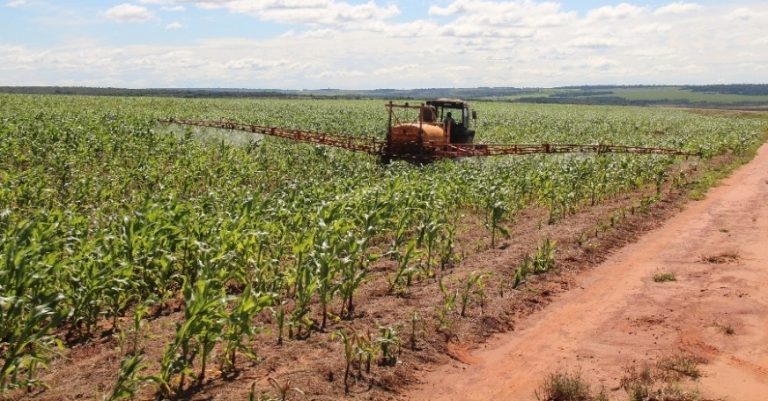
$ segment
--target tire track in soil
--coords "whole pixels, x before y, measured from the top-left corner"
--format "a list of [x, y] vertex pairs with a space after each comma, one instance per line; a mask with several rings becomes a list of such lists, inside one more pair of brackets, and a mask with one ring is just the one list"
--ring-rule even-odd
[[[533, 400], [535, 391], [547, 374], [557, 370], [578, 371], [595, 387], [608, 389], [612, 399], [626, 397], [617, 388], [625, 367], [681, 352], [689, 352], [709, 362], [703, 366], [704, 376], [698, 385], [705, 398], [726, 398], [733, 401], [764, 401], [768, 390], [768, 293], [765, 289], [768, 284], [768, 145], [762, 145], [754, 159], [709, 191], [704, 200], [689, 203], [687, 208], [656, 229], [612, 255], [604, 263], [577, 278], [578, 288], [565, 293], [546, 308], [519, 322], [517, 331], [495, 336], [480, 349], [461, 359], [467, 363], [439, 367], [425, 375], [423, 384], [402, 399], [421, 401], [458, 400]], [[657, 272], [674, 272], [677, 278], [675, 282], [657, 283], [651, 278]], [[735, 333], [728, 335], [723, 327], [731, 327]]]

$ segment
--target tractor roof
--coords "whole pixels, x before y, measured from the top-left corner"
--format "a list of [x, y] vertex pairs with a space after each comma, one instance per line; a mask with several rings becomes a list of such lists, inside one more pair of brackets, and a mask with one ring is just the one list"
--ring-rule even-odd
[[438, 107], [458, 108], [462, 108], [467, 104], [463, 100], [457, 99], [440, 98], [440, 99], [431, 100], [426, 102], [427, 105]]

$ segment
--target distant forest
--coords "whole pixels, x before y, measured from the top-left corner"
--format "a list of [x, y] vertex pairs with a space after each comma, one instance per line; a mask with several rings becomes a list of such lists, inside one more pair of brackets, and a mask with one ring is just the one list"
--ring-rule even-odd
[[616, 86], [604, 85], [543, 88], [490, 87], [468, 88], [433, 88], [402, 90], [394, 89], [354, 90], [327, 89], [309, 90], [248, 89], [230, 88], [160, 88], [138, 89], [81, 87], [49, 87], [37, 86], [0, 87], [0, 93], [79, 95], [102, 96], [140, 96], [202, 98], [295, 98], [405, 99], [456, 98], [472, 100], [488, 100], [529, 103], [620, 105], [646, 106], [651, 105], [669, 105], [707, 107], [735, 107], [768, 108], [768, 84], [732, 84], [726, 85], [678, 86]]
[[492, 97], [514, 96], [526, 93], [536, 93], [539, 89], [501, 88], [434, 88], [403, 90], [390, 89], [356, 90], [323, 89], [315, 90], [280, 90], [258, 89], [218, 88], [172, 88], [128, 89], [119, 88], [27, 86], [9, 87], [0, 87], [0, 93], [49, 94], [106, 96], [164, 96], [193, 98], [198, 97], [214, 98], [229, 97], [237, 98], [250, 97], [285, 97], [364, 98], [411, 99], [446, 97], [459, 97], [467, 99], [474, 99]]
[[734, 85], [716, 85], [694, 86], [684, 86], [683, 89], [695, 92], [705, 92], [725, 94], [732, 94], [752, 96], [768, 96], [768, 85], [752, 84], [736, 84]]

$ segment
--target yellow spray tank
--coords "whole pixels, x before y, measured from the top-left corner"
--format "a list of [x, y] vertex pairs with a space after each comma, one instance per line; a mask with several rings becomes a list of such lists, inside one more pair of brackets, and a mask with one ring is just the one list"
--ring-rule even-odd
[[424, 145], [443, 145], [448, 144], [448, 136], [441, 124], [435, 123], [406, 123], [392, 127], [391, 134], [391, 138], [392, 144], [405, 144], [410, 142], [421, 143]]

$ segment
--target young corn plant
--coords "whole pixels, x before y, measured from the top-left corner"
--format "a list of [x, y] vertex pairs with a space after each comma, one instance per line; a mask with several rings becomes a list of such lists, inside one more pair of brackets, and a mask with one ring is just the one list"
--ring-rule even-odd
[[325, 241], [321, 247], [321, 252], [314, 257], [315, 269], [315, 275], [317, 282], [317, 292], [320, 301], [321, 315], [321, 319], [320, 330], [325, 330], [328, 314], [328, 306], [337, 292], [338, 288], [336, 281], [337, 267], [334, 262], [336, 258], [335, 254]]
[[137, 305], [134, 309], [132, 318], [131, 335], [131, 347], [128, 353], [130, 355], [136, 355], [139, 353], [140, 339], [142, 331], [143, 319], [149, 309], [146, 303], [142, 303]]
[[[65, 321], [68, 311], [67, 300], [51, 279], [55, 277], [54, 272], [62, 267], [61, 259], [56, 252], [62, 241], [55, 240], [57, 224], [44, 222], [42, 217], [38, 220], [24, 220], [11, 225], [3, 222], [8, 216], [4, 211], [0, 217], [5, 229], [0, 236], [0, 327], [0, 392], [11, 388], [26, 387], [28, 391], [41, 383], [36, 377], [39, 369], [43, 369], [55, 350], [62, 347], [60, 341], [51, 333]], [[51, 216], [54, 221], [59, 216]]]
[[398, 265], [395, 274], [389, 282], [389, 289], [390, 293], [395, 293], [402, 291], [403, 287], [409, 287], [413, 276], [418, 271], [413, 267], [409, 265], [415, 253], [417, 253], [416, 248], [416, 240], [412, 240], [408, 242], [405, 252], [397, 258]]
[[496, 245], [497, 233], [509, 238], [509, 231], [501, 224], [504, 217], [509, 211], [505, 203], [499, 200], [492, 200], [488, 208], [486, 219], [486, 226], [491, 232], [491, 247], [495, 249]]
[[238, 351], [250, 359], [255, 359], [258, 355], [248, 346], [248, 342], [259, 332], [259, 328], [254, 323], [254, 319], [261, 311], [272, 303], [272, 296], [255, 293], [251, 285], [247, 285], [242, 294], [238, 296], [232, 309], [225, 317], [225, 327], [223, 335], [224, 345], [224, 353], [221, 368], [222, 372], [236, 372], [236, 358]]
[[458, 294], [458, 290], [450, 291], [446, 288], [441, 277], [439, 281], [439, 288], [443, 297], [442, 302], [437, 308], [438, 327], [437, 328], [438, 332], [443, 332], [447, 337], [450, 333], [450, 330], [453, 324], [453, 320], [450, 315], [455, 308], [456, 301]]
[[296, 337], [301, 338], [303, 330], [309, 336], [312, 322], [309, 316], [311, 309], [312, 298], [316, 291], [318, 285], [312, 270], [308, 264], [302, 262], [302, 256], [300, 253], [297, 258], [295, 273], [294, 297], [295, 303], [290, 317], [288, 334], [290, 339]]
[[467, 307], [474, 297], [477, 297], [481, 308], [481, 311], [484, 310], [485, 298], [485, 285], [484, 281], [488, 274], [484, 273], [472, 272], [467, 277], [464, 283], [460, 296], [460, 301], [461, 305], [460, 312], [460, 317], [466, 317]]
[[[36, 385], [41, 383], [36, 379], [38, 370], [45, 367], [52, 351], [57, 348], [61, 348], [61, 343], [49, 333], [64, 319], [55, 309], [56, 305], [62, 301], [61, 297], [55, 296], [47, 299], [40, 299], [43, 303], [34, 307], [24, 316], [22, 321], [11, 323], [3, 329], [3, 336], [0, 342], [2, 349], [2, 364], [0, 368], [0, 391], [10, 388], [26, 387], [29, 392]], [[26, 308], [23, 300], [11, 298], [2, 298], [0, 302], [0, 306], [4, 313], [11, 311], [7, 315], [18, 314], [17, 310]]]
[[409, 336], [410, 350], [415, 351], [417, 347], [417, 341], [419, 333], [424, 331], [426, 325], [417, 311], [413, 311], [411, 315], [410, 322], [410, 332]]
[[406, 243], [411, 224], [412, 215], [406, 208], [406, 212], [401, 214], [400, 218], [397, 221], [394, 231], [394, 235], [388, 253], [393, 259], [398, 260], [399, 256], [401, 256], [400, 250], [405, 243]]
[[350, 235], [346, 241], [347, 255], [340, 260], [340, 281], [338, 285], [338, 289], [342, 302], [342, 309], [338, 315], [347, 318], [351, 318], [354, 313], [354, 305], [353, 301], [355, 293], [366, 279], [368, 272], [368, 264], [377, 258], [366, 254], [368, 238], [356, 239]]
[[441, 271], [445, 270], [446, 267], [451, 267], [458, 258], [455, 252], [455, 226], [452, 224], [448, 224], [441, 234], [440, 245], [440, 263]]
[[362, 376], [363, 365], [365, 368], [365, 373], [370, 375], [371, 367], [371, 363], [379, 350], [378, 345], [374, 339], [373, 339], [370, 331], [368, 331], [365, 336], [361, 335], [358, 336], [355, 346], [355, 352], [357, 356], [358, 379], [362, 379], [363, 375]]
[[532, 262], [532, 270], [534, 274], [540, 274], [548, 271], [555, 267], [555, 256], [557, 248], [556, 242], [548, 238], [538, 247]]
[[288, 395], [291, 391], [295, 392], [300, 395], [302, 395], [305, 393], [297, 387], [291, 387], [291, 381], [280, 382], [272, 377], [268, 377], [268, 382], [272, 388], [276, 391], [277, 397], [273, 399], [269, 399], [264, 401], [272, 401], [270, 400], [279, 401], [288, 401]]
[[375, 340], [375, 341], [381, 354], [380, 366], [393, 366], [397, 363], [397, 359], [400, 349], [400, 338], [398, 337], [396, 328], [391, 326], [379, 327], [379, 335]]
[[281, 302], [279, 306], [271, 310], [272, 314], [275, 319], [277, 327], [277, 339], [276, 344], [279, 346], [283, 345], [283, 338], [285, 329], [286, 315], [285, 306], [285, 302]]
[[533, 259], [529, 255], [525, 255], [523, 260], [518, 266], [515, 272], [512, 288], [516, 289], [523, 284], [524, 284], [528, 276], [533, 270]]
[[[196, 378], [198, 385], [204, 381], [208, 358], [214, 346], [221, 336], [224, 327], [226, 302], [224, 294], [218, 281], [213, 279], [199, 279], [193, 284], [184, 283], [183, 292], [185, 301], [184, 322], [177, 323], [176, 334], [173, 342], [166, 347], [161, 363], [160, 372], [155, 378], [159, 386], [160, 395], [167, 396], [184, 389], [186, 376], [194, 376], [192, 369], [195, 360], [199, 357], [200, 361], [200, 372]], [[179, 376], [177, 389], [172, 388], [173, 378]]]
[[424, 270], [429, 271], [432, 269], [432, 264], [437, 245], [437, 243], [440, 233], [444, 230], [445, 222], [440, 219], [429, 219], [429, 221], [423, 223], [419, 229], [417, 240], [417, 247], [426, 247], [426, 260]]
[[146, 367], [143, 363], [143, 356], [139, 354], [128, 356], [121, 361], [117, 379], [112, 391], [103, 397], [101, 401], [115, 401], [129, 399], [134, 399], [141, 383], [148, 379], [138, 376]]
[[[354, 257], [350, 257], [350, 253], [357, 245], [353, 236], [349, 234], [349, 227], [341, 221], [337, 221], [335, 225], [327, 225], [322, 217], [319, 224], [321, 228], [315, 233], [314, 248], [311, 257], [317, 284], [317, 292], [320, 303], [321, 313], [321, 319], [320, 330], [325, 330], [328, 316], [328, 307], [339, 290], [340, 285], [338, 278], [342, 264], [354, 264]], [[338, 213], [338, 209], [332, 208], [327, 213], [332, 216]]]
[[93, 255], [94, 259], [84, 262], [71, 278], [72, 282], [70, 288], [74, 289], [68, 294], [73, 306], [71, 319], [74, 323], [73, 332], [73, 337], [87, 338], [91, 335], [99, 319], [104, 312], [105, 307], [103, 303], [108, 299], [105, 295], [111, 285], [109, 277], [114, 273], [98, 261], [98, 256]]
[[[354, 261], [342, 263], [341, 281], [339, 287], [339, 291], [342, 301], [342, 309], [339, 315], [348, 319], [354, 315], [355, 308], [354, 299], [354, 293], [358, 290], [365, 280], [368, 274], [368, 269], [364, 262], [358, 264]], [[365, 255], [360, 258], [367, 258]]]
[[332, 339], [338, 338], [343, 346], [345, 365], [344, 382], [343, 380], [345, 393], [349, 394], [349, 378], [352, 365], [355, 355], [355, 348], [357, 343], [358, 337], [357, 333], [353, 330], [338, 330], [332, 335]]

